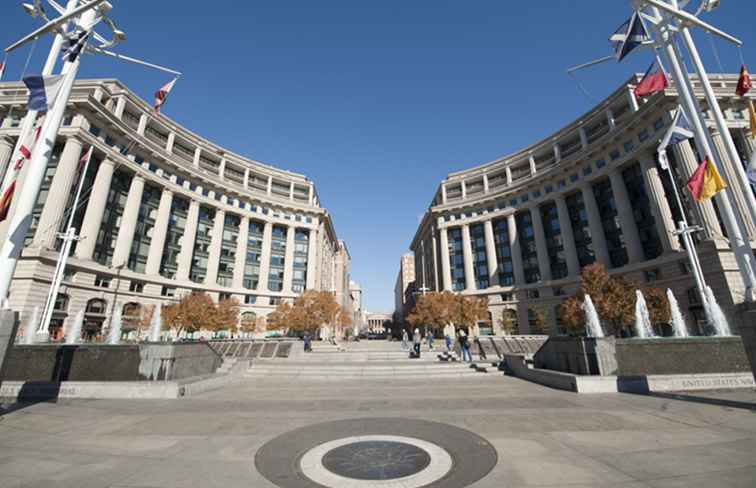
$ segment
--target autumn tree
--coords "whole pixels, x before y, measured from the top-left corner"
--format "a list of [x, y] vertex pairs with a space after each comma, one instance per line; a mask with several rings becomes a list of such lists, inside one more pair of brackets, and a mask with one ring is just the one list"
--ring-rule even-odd
[[[276, 309], [268, 317], [268, 329], [275, 330], [286, 329], [296, 331], [313, 331], [324, 325], [334, 325], [340, 320], [347, 320], [342, 312], [341, 306], [337, 303], [333, 294], [323, 291], [311, 291], [306, 292], [290, 303], [286, 302], [278, 305]], [[351, 315], [347, 318], [351, 323]]]
[[227, 330], [232, 334], [237, 328], [239, 320], [239, 312], [240, 304], [238, 300], [234, 297], [226, 299], [220, 300], [215, 307], [215, 311], [212, 317], [212, 327], [209, 328], [215, 332]]
[[434, 329], [440, 329], [450, 324], [461, 326], [473, 326], [480, 320], [487, 318], [488, 312], [485, 300], [476, 297], [472, 297], [445, 291], [424, 294], [418, 297], [415, 307], [408, 317], [408, 321], [414, 328], [423, 325], [428, 326]]
[[241, 315], [238, 328], [239, 333], [255, 333], [258, 329], [259, 323], [259, 319], [254, 312], [246, 312]]
[[162, 318], [163, 326], [175, 330], [177, 336], [179, 336], [184, 332], [191, 334], [203, 329], [215, 330], [215, 325], [217, 324], [216, 307], [211, 297], [205, 293], [193, 293], [183, 296], [178, 302], [163, 307], [161, 316]]
[[514, 333], [517, 328], [517, 317], [513, 310], [505, 309], [502, 314], [498, 321], [499, 326], [505, 334], [510, 334]]
[[[642, 287], [621, 277], [612, 277], [601, 264], [596, 263], [591, 265], [584, 267], [581, 273], [581, 287], [577, 294], [564, 302], [560, 308], [560, 319], [563, 325], [569, 330], [576, 333], [581, 333], [584, 329], [586, 319], [582, 306], [586, 295], [590, 295], [606, 333], [620, 337], [633, 325], [635, 313], [636, 291]], [[651, 318], [654, 323], [669, 321], [669, 304], [663, 291], [655, 288], [644, 288], [643, 292], [646, 297]]]

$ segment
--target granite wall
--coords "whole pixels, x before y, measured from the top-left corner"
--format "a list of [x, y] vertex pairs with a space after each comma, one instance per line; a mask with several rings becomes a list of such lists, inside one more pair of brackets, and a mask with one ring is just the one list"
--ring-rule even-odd
[[48, 344], [27, 346], [21, 345], [14, 346], [11, 350], [6, 363], [5, 380], [35, 382], [90, 381], [139, 381], [176, 380], [215, 373], [223, 359], [206, 343], [172, 344], [105, 345], [95, 344], [67, 345]]

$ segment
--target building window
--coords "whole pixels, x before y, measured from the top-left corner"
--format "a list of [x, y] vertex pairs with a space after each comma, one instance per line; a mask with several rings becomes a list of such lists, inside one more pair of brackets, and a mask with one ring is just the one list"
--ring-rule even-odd
[[146, 265], [154, 227], [161, 198], [162, 193], [162, 189], [158, 187], [150, 185], [145, 185], [140, 205], [139, 212], [127, 265], [128, 268], [139, 273], [144, 273], [146, 269]]
[[515, 283], [515, 278], [509, 232], [508, 223], [508, 219], [504, 218], [493, 221], [494, 238], [497, 262], [497, 272], [500, 286], [513, 286]]
[[695, 288], [689, 288], [686, 293], [688, 298], [688, 302], [691, 306], [700, 305], [701, 305], [701, 299], [697, 289]]
[[194, 282], [199, 283], [203, 283], [206, 279], [209, 257], [209, 252], [216, 213], [215, 209], [208, 207], [200, 206], [197, 228], [194, 245], [193, 256], [190, 273], [190, 279]]
[[628, 153], [632, 152], [635, 146], [633, 141], [628, 141], [624, 143], [623, 147], [625, 152]]
[[659, 118], [654, 122], [653, 126], [655, 131], [661, 130], [665, 125], [663, 118]]
[[563, 296], [566, 294], [563, 288], [561, 287], [554, 287], [553, 286], [552, 291], [553, 296], [557, 297], [559, 296]]
[[685, 275], [689, 275], [690, 273], [690, 267], [688, 262], [683, 261], [679, 261], [678, 263], [679, 269], [681, 274]]
[[486, 249], [484, 224], [475, 224], [470, 226], [470, 232], [474, 275], [477, 289], [485, 289], [489, 287], [489, 272], [487, 262], [487, 253]]
[[448, 229], [449, 255], [453, 291], [463, 291], [466, 287], [466, 282], [464, 264], [463, 248], [462, 229], [458, 227], [456, 228]]
[[270, 305], [276, 306], [281, 304], [282, 303], [282, 299], [279, 297], [270, 297], [269, 300]]
[[97, 275], [95, 276], [94, 285], [96, 287], [109, 288], [110, 286], [111, 279], [109, 276], [101, 275]]
[[534, 283], [542, 280], [538, 263], [537, 250], [531, 213], [530, 210], [516, 214], [516, 221], [518, 232], [518, 239], [520, 246], [524, 275], [526, 283]]
[[295, 229], [295, 245], [293, 259], [293, 270], [292, 291], [299, 293], [303, 292], [306, 286], [310, 232], [304, 229]]
[[645, 259], [650, 260], [660, 256], [664, 250], [657, 231], [656, 224], [651, 208], [651, 204], [648, 197], [640, 163], [635, 163], [621, 172], [633, 212], [634, 222], [637, 227], [639, 236], [643, 250]]
[[586, 176], [590, 175], [592, 172], [592, 168], [591, 166], [587, 166], [583, 168], [583, 175]]
[[219, 301], [226, 301], [231, 299], [232, 297], [233, 296], [229, 293], [221, 292], [223, 293], [219, 293]]
[[[617, 149], [613, 149], [609, 154], [610, 159], [613, 161], [614, 161], [620, 158], [621, 154], [619, 150]], [[597, 165], [599, 164], [596, 165], [599, 167], [601, 167]]]
[[572, 230], [573, 230], [574, 243], [578, 257], [579, 264], [581, 268], [595, 262], [595, 256], [588, 218], [584, 203], [582, 191], [566, 196], [566, 202]]
[[175, 287], [171, 287], [163, 286], [161, 290], [161, 296], [168, 297], [175, 297], [176, 293], [176, 289]]
[[551, 272], [552, 279], [560, 279], [566, 277], [568, 273], [563, 240], [556, 204], [553, 202], [542, 205], [539, 209], [545, 237]]
[[528, 299], [536, 299], [540, 298], [540, 293], [538, 289], [528, 289], [530, 290], [526, 290], [526, 295]]
[[244, 271], [243, 284], [244, 288], [253, 290], [258, 288], [260, 274], [260, 267], [262, 251], [264, 224], [257, 221], [250, 221], [247, 238], [247, 246]]
[[628, 255], [624, 244], [624, 240], [620, 226], [616, 205], [609, 179], [605, 179], [593, 185], [594, 196], [598, 207], [610, 259], [611, 267], [615, 268], [623, 266], [628, 263]]
[[640, 142], [644, 142], [646, 140], [650, 137], [650, 133], [648, 129], [644, 129], [639, 133], [638, 137]]
[[63, 312], [67, 311], [69, 302], [69, 295], [59, 293], [56, 298], [54, 305], [54, 310]]
[[233, 286], [233, 279], [236, 257], [236, 252], [239, 236], [241, 221], [239, 216], [232, 214], [226, 214], [224, 218], [224, 224], [222, 236], [221, 249], [217, 273], [217, 284], [221, 286], [228, 287]]
[[138, 293], [142, 293], [144, 289], [144, 283], [140, 281], [131, 280], [129, 287], [129, 291], [132, 292]]
[[283, 226], [274, 225], [272, 229], [271, 252], [268, 281], [268, 289], [271, 291], [283, 291], [283, 282], [284, 272], [286, 264], [285, 259], [287, 240], [287, 228]]
[[244, 302], [245, 304], [250, 305], [255, 304], [256, 302], [257, 297], [254, 295], [245, 295]]
[[105, 300], [101, 299], [92, 299], [88, 301], [85, 311], [86, 313], [90, 314], [105, 315], [106, 311], [107, 304]]
[[111, 266], [121, 221], [128, 196], [130, 186], [133, 175], [123, 171], [115, 170], [108, 195], [104, 213], [96, 240], [95, 248], [93, 258], [95, 262], [107, 266]]
[[160, 264], [160, 275], [171, 279], [175, 278], [178, 267], [178, 259], [182, 250], [181, 241], [186, 228], [190, 204], [188, 200], [174, 195], [172, 200], [168, 226]]
[[25, 238], [24, 245], [27, 246], [31, 244], [35, 236], [36, 232], [48, 194], [50, 193], [52, 182], [58, 166], [59, 159], [64, 146], [58, 144], [54, 147], [52, 155], [46, 168], [44, 178], [35, 204], [32, 211], [31, 223]]
[[502, 302], [508, 302], [513, 301], [513, 298], [511, 293], [501, 293], [500, 296]]

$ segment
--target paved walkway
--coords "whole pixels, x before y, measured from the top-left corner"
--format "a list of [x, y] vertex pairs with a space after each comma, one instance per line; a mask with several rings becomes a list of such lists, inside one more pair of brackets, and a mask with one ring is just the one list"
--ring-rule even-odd
[[756, 391], [698, 393], [676, 397], [626, 395], [579, 395], [550, 389], [511, 377], [499, 376], [482, 382], [465, 378], [349, 379], [339, 382], [305, 382], [283, 376], [272, 379], [244, 376], [235, 383], [197, 397], [166, 401], [65, 401], [27, 406], [0, 416], [0, 487], [224, 487], [274, 487], [255, 468], [255, 453], [268, 441], [295, 429], [332, 421], [364, 418], [419, 419], [452, 425], [484, 437], [497, 450], [498, 462], [489, 474], [472, 485], [476, 488], [550, 486], [591, 487], [756, 487]]

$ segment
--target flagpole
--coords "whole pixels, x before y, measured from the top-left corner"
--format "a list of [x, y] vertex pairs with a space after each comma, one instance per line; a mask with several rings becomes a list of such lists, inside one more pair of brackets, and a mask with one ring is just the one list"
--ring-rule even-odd
[[[698, 75], [706, 99], [713, 116], [716, 126], [723, 139], [725, 151], [735, 171], [739, 181], [734, 183], [739, 184], [744, 191], [743, 192], [752, 222], [756, 225], [756, 199], [752, 191], [745, 171], [719, 104], [710, 82], [709, 78], [688, 28], [684, 23], [678, 23], [682, 38], [688, 50], [695, 69]], [[678, 0], [670, 0], [672, 6], [678, 9]]]
[[[682, 106], [692, 126], [695, 135], [694, 141], [702, 157], [709, 156], [715, 166], [721, 166], [715, 164], [713, 160], [715, 154], [710, 146], [710, 138], [701, 119], [700, 108], [693, 94], [692, 86], [689, 79], [683, 71], [674, 46], [669, 23], [663, 22], [654, 26], [658, 34], [657, 43], [671, 68], [671, 74], [674, 80]], [[754, 275], [754, 257], [749, 242], [745, 240], [727, 192], [718, 194], [718, 204], [729, 239], [731, 248], [736, 258], [739, 270], [744, 283], [746, 301], [751, 302], [756, 301], [756, 275]], [[658, 7], [651, 7], [655, 16], [661, 17]]]
[[91, 146], [86, 156], [85, 162], [81, 171], [79, 184], [76, 192], [67, 224], [64, 232], [57, 236], [63, 241], [56, 265], [55, 270], [43, 313], [37, 332], [37, 334], [43, 335], [48, 333], [54, 307], [64, 274], [72, 243], [77, 240], [76, 231], [73, 227], [74, 218], [86, 177], [92, 156], [95, 147]]
[[[49, 160], [52, 155], [57, 136], [81, 61], [82, 51], [73, 61], [67, 60], [63, 66], [62, 73], [65, 77], [57, 98], [52, 107], [48, 112], [42, 127], [40, 138], [33, 152], [24, 184], [24, 190], [18, 192], [17, 206], [9, 226], [6, 239], [0, 250], [0, 298], [7, 298], [17, 263], [23, 249], [25, 237], [31, 224], [32, 214], [44, 177]], [[78, 22], [78, 26], [85, 31], [90, 31], [99, 20], [96, 9], [91, 8], [82, 14]]]
[[[21, 145], [30, 135], [34, 128], [38, 113], [38, 111], [28, 110], [21, 125], [19, 136], [13, 151], [9, 166], [17, 161]], [[53, 73], [58, 57], [60, 54], [62, 43], [64, 39], [62, 33], [57, 33], [54, 37], [53, 42], [41, 74], [43, 76], [48, 76]], [[0, 191], [0, 194], [4, 194], [12, 179], [9, 171], [6, 171]], [[79, 0], [69, 0], [66, 6], [66, 13], [74, 10], [77, 6]], [[68, 23], [61, 25], [62, 32], [67, 32], [68, 28]]]

